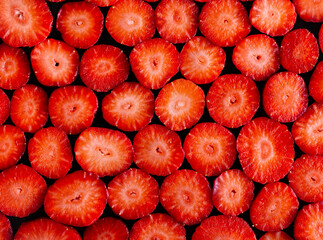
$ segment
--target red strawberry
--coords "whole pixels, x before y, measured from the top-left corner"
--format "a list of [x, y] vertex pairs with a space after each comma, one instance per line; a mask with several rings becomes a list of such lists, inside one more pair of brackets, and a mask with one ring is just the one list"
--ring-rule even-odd
[[209, 216], [213, 208], [211, 187], [207, 179], [200, 173], [194, 171], [192, 170], [185, 169], [181, 170], [178, 170], [165, 178], [160, 188], [160, 201], [165, 210], [178, 222], [188, 225], [192, 225], [200, 223], [201, 221]]
[[293, 240], [288, 234], [282, 231], [279, 231], [275, 232], [268, 232], [263, 235], [262, 236], [259, 240]]
[[13, 233], [10, 221], [9, 220], [4, 214], [0, 213], [0, 239], [7, 240], [13, 239]]
[[72, 163], [73, 157], [72, 152], [71, 145], [67, 136], [65, 132], [57, 128], [51, 127], [41, 129], [35, 133], [33, 137], [29, 140], [28, 145], [28, 154], [31, 165], [37, 172], [44, 176], [48, 178], [55, 179], [65, 176], [72, 167]]
[[75, 49], [64, 42], [53, 39], [47, 39], [34, 47], [30, 55], [31, 61], [32, 66], [37, 79], [42, 85], [49, 86], [62, 86], [71, 84], [75, 79], [78, 73], [79, 59], [79, 55]]
[[237, 139], [237, 150], [239, 154], [239, 159], [244, 172], [250, 178], [255, 181], [263, 184], [280, 180], [288, 173], [293, 164], [295, 155], [292, 136], [286, 125], [282, 124], [270, 119], [264, 117], [260, 117], [254, 119], [242, 128]]
[[323, 24], [322, 24], [319, 31], [319, 45], [321, 49], [322, 53], [323, 51]]
[[62, 2], [66, 0], [64, 0], [46, 0], [49, 2]]
[[215, 81], [214, 81], [207, 94], [206, 99], [206, 105], [210, 115], [214, 120], [216, 122], [224, 126], [231, 128], [236, 128], [246, 124], [251, 120], [257, 111], [259, 107], [260, 103], [260, 97], [258, 89], [254, 81], [248, 77], [244, 76], [240, 74], [227, 74], [221, 76]]
[[124, 131], [137, 131], [143, 128], [150, 123], [153, 117], [154, 113], [154, 96], [152, 92], [148, 89], [144, 87], [140, 84], [135, 82], [124, 82], [111, 91], [110, 93], [103, 98], [102, 102], [102, 106], [103, 118], [110, 124]]
[[257, 81], [262, 81], [267, 80], [268, 77], [277, 72], [280, 66], [279, 53], [279, 48], [275, 40], [264, 34], [258, 34], [254, 35], [250, 35], [239, 42], [236, 46], [233, 51], [232, 60], [234, 64], [241, 73]]
[[308, 72], [312, 70], [315, 66], [318, 60], [319, 54], [319, 48], [317, 40], [313, 34], [308, 30], [304, 28], [300, 28], [302, 29], [297, 29], [290, 32], [285, 35], [281, 43], [280, 53], [281, 65], [287, 70], [299, 74]]
[[120, 174], [113, 178], [113, 180], [109, 182], [108, 187], [108, 196], [109, 194], [108, 203], [114, 213], [125, 219], [129, 219], [133, 220], [136, 219], [141, 218], [153, 212], [156, 208], [159, 201], [159, 187], [157, 181], [147, 173], [139, 169], [131, 168], [126, 171]]
[[8, 97], [5, 92], [1, 89], [0, 90], [0, 124], [1, 126], [4, 122], [5, 123], [9, 116], [10, 112], [10, 101]]
[[50, 33], [52, 29], [53, 17], [45, 1], [43, 0], [8, 0], [4, 1], [0, 1], [0, 7], [1, 11], [0, 18], [0, 36], [4, 42], [11, 46], [16, 47], [30, 47], [35, 45], [41, 42], [47, 38]]
[[170, 130], [164, 126], [156, 124], [152, 124], [147, 126], [136, 134], [133, 140], [134, 152], [134, 161], [137, 166], [143, 170], [151, 174], [161, 176], [165, 176], [170, 174], [174, 172], [181, 166], [184, 159], [184, 149], [183, 151], [181, 140], [179, 136], [176, 132]]
[[11, 99], [10, 116], [12, 121], [16, 126], [20, 128], [25, 132], [35, 133], [35, 132], [43, 127], [47, 123], [48, 117], [48, 97], [46, 92], [42, 88], [35, 85], [30, 84], [26, 84], [26, 85], [14, 91], [13, 95]]
[[155, 11], [156, 19], [155, 17], [157, 31], [162, 38], [170, 42], [175, 43], [185, 43], [196, 34], [198, 27], [198, 22], [199, 8], [193, 0], [161, 0], [156, 7]]
[[38, 210], [42, 206], [47, 188], [45, 180], [32, 168], [25, 165], [20, 164], [4, 170], [0, 174], [0, 211], [4, 214], [8, 216], [12, 216], [22, 218], [30, 215]]
[[86, 49], [94, 45], [98, 40], [102, 32], [103, 28], [103, 24], [104, 18], [102, 13], [98, 7], [94, 4], [83, 1], [77, 2], [69, 2], [64, 4], [59, 11], [57, 16], [56, 27], [59, 32], [60, 32], [63, 39], [66, 43], [76, 48]]
[[317, 103], [323, 103], [323, 61], [322, 61], [320, 62], [319, 62], [313, 72], [308, 85], [309, 93]]
[[176, 131], [180, 131], [185, 129], [190, 128], [198, 122], [202, 116], [204, 111], [205, 105], [205, 95], [201, 87], [188, 80], [182, 79], [177, 79], [168, 84], [162, 88], [157, 97], [155, 103], [155, 112], [156, 114], [164, 125], [172, 130]]
[[247, 11], [241, 2], [237, 0], [214, 0], [207, 3], [203, 6], [199, 16], [199, 28], [202, 34], [213, 43], [218, 46], [223, 47], [231, 47], [235, 45], [242, 39], [248, 35], [251, 29]]
[[107, 190], [104, 183], [97, 175], [80, 170], [69, 174], [57, 180], [49, 187], [45, 196], [44, 209], [47, 215], [53, 220], [60, 223], [80, 227], [88, 226], [95, 222], [102, 214], [105, 208], [107, 201]]
[[157, 213], [144, 217], [136, 222], [133, 226], [130, 232], [130, 240], [137, 240], [158, 239], [184, 240], [186, 240], [186, 232], [184, 226], [174, 220], [173, 218], [166, 214], [162, 213]]
[[305, 82], [302, 77], [292, 72], [279, 72], [269, 78], [265, 85], [262, 96], [263, 96], [263, 106], [265, 111], [269, 117], [280, 122], [293, 122], [305, 112], [307, 108], [308, 104], [308, 95], [307, 88]]
[[236, 140], [233, 134], [227, 129], [219, 124], [210, 122], [203, 122], [205, 123], [200, 123], [194, 126], [186, 136], [184, 142], [183, 147], [185, 152], [185, 156], [187, 160], [193, 169], [201, 173], [206, 176], [217, 176], [222, 172], [230, 168], [233, 164], [236, 159], [237, 152], [236, 151]]
[[183, 47], [180, 53], [180, 70], [183, 76], [188, 79], [197, 84], [206, 84], [212, 82], [219, 76], [225, 65], [226, 55], [223, 49], [213, 44], [208, 40], [201, 36], [196, 36], [189, 40]]
[[93, 127], [89, 127], [82, 132], [76, 140], [74, 149], [75, 153], [75, 157], [80, 166], [86, 171], [96, 173], [99, 177], [116, 175], [129, 168], [132, 162], [133, 154], [133, 148], [130, 139], [123, 133], [119, 131], [106, 128]]
[[115, 4], [118, 0], [85, 0], [92, 3], [100, 7], [107, 7]]
[[134, 46], [141, 42], [145, 40], [150, 39], [154, 36], [156, 28], [155, 23], [155, 14], [153, 8], [147, 3], [141, 0], [118, 0], [109, 10], [106, 18], [105, 25], [109, 33], [113, 39], [117, 42], [127, 46]]
[[160, 38], [153, 39], [147, 40], [135, 46], [131, 52], [129, 58], [132, 70], [136, 77], [139, 82], [144, 86], [151, 89], [158, 89], [162, 87], [178, 72], [179, 68], [179, 53], [174, 45]]
[[48, 109], [50, 119], [54, 126], [64, 131], [69, 134], [77, 134], [79, 133], [88, 127], [90, 127], [94, 119], [94, 116], [97, 110], [98, 106], [98, 100], [95, 94], [90, 89], [83, 86], [75, 85], [71, 85], [55, 89], [52, 93], [49, 98]]
[[296, 11], [302, 20], [309, 22], [322, 22], [323, 20], [323, 2], [320, 0], [292, 0], [293, 4], [295, 5]]
[[126, 56], [119, 48], [109, 45], [102, 44], [100, 45], [96, 45], [88, 49], [83, 55], [81, 59], [80, 66], [80, 76], [84, 84], [88, 87], [96, 91], [101, 92], [107, 92], [126, 80], [128, 77], [130, 66]]

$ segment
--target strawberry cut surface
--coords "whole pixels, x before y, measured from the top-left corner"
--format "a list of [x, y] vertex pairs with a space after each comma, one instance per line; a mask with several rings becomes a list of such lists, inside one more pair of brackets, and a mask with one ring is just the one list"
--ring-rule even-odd
[[0, 238], [5, 240], [8, 239], [8, 240], [12, 239], [13, 236], [13, 232], [12, 227], [10, 221], [4, 214], [0, 213]]
[[278, 231], [276, 232], [268, 232], [263, 235], [259, 240], [293, 240], [288, 234], [282, 231]]
[[1, 88], [0, 91], [0, 124], [1, 126], [4, 122], [5, 123], [9, 116], [10, 112], [10, 100], [8, 96], [6, 94]]
[[307, 22], [322, 22], [323, 20], [323, 2], [318, 0], [292, 0], [293, 3], [300, 18]]
[[318, 63], [315, 68], [310, 79], [308, 87], [309, 93], [317, 103], [323, 103], [323, 61], [322, 61]]

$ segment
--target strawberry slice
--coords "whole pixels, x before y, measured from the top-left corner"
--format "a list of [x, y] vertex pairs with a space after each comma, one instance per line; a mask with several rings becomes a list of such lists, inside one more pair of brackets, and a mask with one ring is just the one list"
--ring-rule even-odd
[[9, 116], [10, 112], [10, 100], [6, 93], [1, 89], [0, 90], [0, 124], [1, 126], [4, 122], [5, 123]]
[[105, 25], [109, 33], [113, 39], [117, 42], [127, 46], [134, 46], [143, 41], [149, 39], [153, 38], [156, 30], [155, 21], [155, 13], [152, 7], [147, 3], [141, 0], [118, 0], [109, 10], [105, 21]]
[[293, 240], [288, 234], [282, 231], [279, 231], [275, 232], [268, 232], [263, 235], [262, 236], [259, 240]]
[[47, 188], [45, 180], [32, 168], [25, 165], [20, 164], [9, 168], [5, 170], [0, 173], [0, 211], [4, 214], [8, 216], [12, 216], [22, 218], [34, 213], [42, 206]]
[[170, 174], [174, 172], [181, 166], [184, 159], [184, 149], [183, 151], [181, 140], [179, 136], [176, 132], [170, 130], [164, 126], [156, 124], [152, 124], [139, 131], [135, 136], [133, 140], [134, 154], [134, 161], [137, 166], [143, 170], [151, 174], [161, 176], [165, 176]]
[[93, 127], [89, 127], [82, 132], [76, 140], [74, 149], [75, 153], [75, 157], [80, 166], [86, 171], [96, 173], [99, 177], [116, 175], [129, 168], [132, 162], [133, 154], [133, 148], [130, 139], [123, 133], [119, 131], [106, 128]]
[[0, 38], [6, 43], [11, 46], [16, 47], [31, 47], [41, 42], [47, 38], [50, 33], [52, 29], [53, 17], [51, 13], [49, 8], [44, 0], [7, 0], [0, 2], [0, 7], [1, 11], [0, 18]]
[[299, 74], [308, 72], [312, 70], [315, 66], [318, 60], [319, 54], [319, 48], [317, 40], [313, 34], [308, 30], [304, 28], [300, 28], [302, 29], [297, 29], [290, 32], [285, 35], [281, 43], [280, 52], [281, 65], [287, 70]]
[[73, 156], [70, 142], [65, 132], [57, 128], [51, 127], [41, 129], [35, 133], [33, 137], [29, 140], [28, 145], [28, 156], [32, 167], [39, 173], [44, 176], [48, 178], [55, 179], [65, 176], [71, 168], [72, 164]]
[[63, 177], [55, 181], [48, 189], [45, 196], [44, 205], [44, 209], [47, 215], [53, 220], [60, 223], [80, 227], [88, 226], [95, 222], [102, 214], [105, 208], [107, 201], [107, 190], [104, 183], [97, 175], [80, 170], [78, 170]]
[[191, 81], [183, 79], [177, 79], [168, 84], [162, 88], [157, 97], [155, 103], [155, 112], [159, 119], [164, 125], [172, 130], [176, 131], [180, 131], [185, 129], [190, 128], [198, 122], [202, 116], [204, 112], [205, 104], [205, 96], [204, 92], [201, 87], [195, 84]]
[[85, 1], [90, 2], [100, 7], [107, 7], [115, 4], [118, 0], [87, 0]]
[[248, 16], [248, 13], [244, 6], [240, 1], [236, 0], [215, 0], [205, 4], [202, 8], [199, 17], [199, 28], [202, 34], [213, 43], [218, 46], [223, 47], [230, 47], [235, 46], [238, 42], [249, 34], [251, 27]]
[[280, 180], [288, 173], [291, 168], [294, 161], [294, 157], [295, 155], [292, 136], [286, 125], [280, 123], [265, 117], [254, 118], [248, 125], [243, 126], [237, 138], [237, 150], [239, 154], [239, 159], [244, 172], [250, 178], [255, 181], [263, 184]]
[[221, 48], [213, 44], [208, 40], [201, 36], [195, 36], [186, 43], [183, 47], [180, 53], [180, 70], [183, 76], [188, 79], [197, 84], [206, 84], [212, 82], [219, 76], [225, 65], [226, 56], [225, 51]]
[[323, 24], [322, 24], [319, 31], [319, 43], [322, 53], [323, 51]]
[[309, 93], [317, 103], [323, 103], [323, 61], [322, 61], [318, 63], [313, 72], [308, 85]]
[[130, 63], [132, 70], [136, 77], [139, 82], [144, 86], [151, 89], [158, 89], [162, 87], [178, 72], [179, 68], [179, 53], [174, 45], [160, 38], [153, 39], [147, 40], [135, 46], [131, 52], [129, 57]]
[[11, 99], [10, 116], [12, 121], [16, 126], [20, 128], [25, 132], [34, 133], [43, 127], [47, 123], [48, 117], [48, 97], [46, 92], [41, 87], [31, 84], [26, 84], [26, 85], [14, 91], [13, 95]]
[[178, 170], [164, 179], [160, 188], [160, 201], [165, 210], [177, 221], [184, 224], [189, 225], [197, 224], [209, 216], [213, 208], [211, 187], [207, 179], [200, 173], [194, 171], [192, 170], [184, 169], [182, 170]]
[[108, 203], [114, 213], [118, 215], [124, 219], [130, 219], [132, 220], [144, 217], [153, 212], [156, 208], [159, 201], [159, 187], [157, 181], [147, 173], [139, 169], [131, 168], [126, 171], [118, 175], [111, 180], [108, 185], [108, 196], [109, 194]]
[[232, 128], [236, 128], [246, 124], [251, 120], [257, 111], [259, 107], [260, 103], [260, 97], [258, 89], [254, 81], [250, 78], [240, 74], [227, 74], [219, 77], [212, 85], [208, 91], [206, 98], [206, 105], [210, 115], [214, 121], [226, 127]]
[[156, 19], [155, 17], [157, 31], [162, 38], [170, 42], [175, 43], [185, 43], [195, 35], [197, 31], [198, 27], [198, 22], [199, 8], [193, 0], [161, 0], [156, 7], [155, 11]]
[[323, 22], [323, 3], [322, 1], [312, 0], [292, 0], [293, 3], [296, 9], [296, 11], [301, 19], [307, 22]]
[[98, 100], [96, 96], [93, 91], [86, 87], [77, 85], [71, 85], [55, 89], [49, 97], [48, 108], [50, 119], [54, 126], [64, 131], [69, 134], [77, 134], [81, 132], [88, 127], [90, 127], [94, 119], [94, 117], [98, 107]]
[[254, 226], [258, 229], [265, 231], [278, 231], [287, 228], [293, 221], [296, 216], [298, 209], [299, 203], [296, 195], [293, 190], [289, 186], [284, 183], [280, 182], [273, 183], [269, 183], [263, 187], [255, 198], [250, 208], [250, 219]]
[[84, 84], [88, 87], [96, 91], [101, 92], [107, 92], [126, 80], [128, 78], [130, 66], [128, 60], [126, 56], [119, 48], [109, 45], [102, 44], [100, 45], [96, 45], [86, 50], [81, 59], [80, 66], [80, 76]]
[[155, 102], [153, 93], [148, 89], [144, 87], [140, 84], [135, 82], [124, 82], [111, 91], [110, 93], [103, 98], [102, 102], [102, 106], [103, 118], [110, 124], [124, 131], [136, 131], [140, 130], [150, 123], [153, 117], [154, 113], [154, 102]]
[[94, 45], [98, 40], [102, 32], [103, 28], [103, 24], [104, 18], [102, 13], [99, 8], [95, 5], [91, 3], [84, 1], [80, 1], [78, 2], [69, 2], [64, 4], [59, 11], [57, 16], [56, 27], [59, 32], [60, 32], [63, 39], [66, 43], [76, 48], [86, 49]]
[[262, 96], [263, 96], [263, 107], [265, 111], [269, 117], [280, 122], [293, 122], [298, 118], [306, 111], [308, 104], [308, 94], [306, 85], [304, 79], [300, 76], [295, 73], [291, 72], [279, 72], [269, 78], [265, 85]]
[[256, 81], [262, 81], [267, 80], [268, 77], [277, 72], [280, 66], [279, 52], [279, 48], [275, 40], [264, 34], [257, 34], [255, 35], [250, 35], [240, 41], [236, 46], [233, 51], [232, 60], [234, 64], [241, 73], [251, 78]]
[[9, 220], [4, 214], [0, 213], [0, 238], [4, 240], [8, 240], [13, 239], [13, 232], [10, 221]]
[[65, 43], [65, 42], [53, 39], [47, 39], [34, 47], [30, 55], [32, 67], [36, 76], [38, 81], [43, 85], [48, 86], [62, 86], [71, 84], [75, 79], [78, 73], [79, 60], [79, 56], [77, 51], [72, 47]]

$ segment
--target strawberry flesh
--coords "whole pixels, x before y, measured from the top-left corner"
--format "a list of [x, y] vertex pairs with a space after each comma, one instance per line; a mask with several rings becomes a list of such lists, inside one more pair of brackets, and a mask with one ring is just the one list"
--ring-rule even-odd
[[296, 11], [301, 19], [307, 22], [323, 22], [323, 2], [319, 0], [320, 1], [314, 0], [292, 0], [293, 3], [296, 9]]
[[259, 240], [293, 240], [288, 234], [282, 231], [278, 231], [276, 232], [268, 232], [263, 235]]
[[1, 126], [4, 122], [5, 123], [9, 116], [10, 112], [10, 100], [6, 93], [1, 89], [0, 90], [0, 124]]
[[2, 213], [0, 213], [0, 238], [4, 240], [8, 240], [13, 239], [13, 232], [11, 224], [9, 219]]
[[322, 61], [318, 63], [315, 68], [310, 79], [308, 87], [309, 91], [309, 93], [315, 101], [319, 103], [323, 103], [323, 61]]

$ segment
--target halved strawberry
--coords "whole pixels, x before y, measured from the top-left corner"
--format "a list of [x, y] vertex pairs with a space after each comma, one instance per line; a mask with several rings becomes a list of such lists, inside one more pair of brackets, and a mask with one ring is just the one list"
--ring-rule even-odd
[[250, 178], [255, 181], [263, 184], [280, 180], [286, 175], [287, 175], [293, 164], [295, 155], [293, 138], [286, 125], [280, 123], [265, 117], [254, 118], [248, 125], [243, 126], [237, 138], [237, 150], [239, 154], [239, 159], [244, 172]]
[[155, 103], [155, 112], [159, 119], [164, 125], [172, 130], [176, 131], [180, 131], [185, 129], [190, 128], [198, 122], [202, 116], [204, 112], [205, 104], [205, 96], [204, 92], [201, 87], [195, 84], [191, 81], [183, 79], [177, 79], [168, 84], [162, 88], [157, 97]]
[[296, 216], [298, 209], [299, 203], [296, 195], [292, 189], [287, 184], [280, 182], [275, 182], [273, 183], [269, 183], [263, 187], [255, 198], [250, 208], [250, 217], [251, 221], [256, 228], [265, 231], [278, 231], [287, 228], [293, 221]]
[[281, 65], [287, 70], [299, 74], [308, 72], [312, 70], [315, 66], [318, 60], [319, 54], [319, 48], [317, 40], [313, 34], [308, 30], [304, 28], [296, 29], [286, 34], [283, 38], [280, 49], [280, 53]]
[[134, 161], [137, 166], [143, 170], [151, 174], [161, 176], [165, 176], [170, 174], [174, 172], [181, 166], [184, 159], [184, 151], [182, 147], [181, 139], [177, 133], [169, 129], [164, 126], [156, 124], [152, 124], [147, 126], [136, 134], [133, 140], [134, 154]]
[[277, 72], [280, 66], [279, 52], [279, 48], [275, 40], [264, 34], [258, 34], [254, 35], [250, 35], [240, 41], [236, 46], [233, 51], [232, 60], [234, 64], [241, 73], [257, 81], [262, 81], [267, 80], [268, 77]]
[[323, 103], [323, 61], [322, 61], [318, 63], [315, 68], [310, 79], [308, 87], [309, 91], [309, 93], [317, 103]]
[[266, 83], [262, 94], [263, 98], [263, 108], [269, 117], [280, 122], [293, 122], [298, 118], [306, 111], [308, 104], [308, 94], [306, 85], [304, 79], [300, 76], [295, 73], [291, 72], [279, 72], [270, 77]]
[[9, 116], [10, 112], [10, 100], [6, 93], [1, 89], [0, 90], [0, 124], [1, 126], [4, 122], [5, 123]]
[[100, 7], [107, 7], [115, 4], [118, 0], [85, 0], [92, 3]]
[[10, 240], [13, 239], [13, 232], [11, 224], [9, 220], [4, 214], [0, 213], [0, 239], [6, 240]]
[[295, 5], [296, 11], [302, 20], [309, 22], [322, 22], [323, 20], [323, 2], [319, 0], [292, 0], [293, 4]]
[[226, 56], [225, 51], [221, 48], [213, 44], [208, 40], [201, 36], [195, 36], [186, 43], [183, 47], [180, 53], [180, 70], [183, 76], [188, 79], [197, 84], [206, 84], [212, 82], [219, 76], [225, 65]]
[[109, 10], [106, 18], [105, 25], [109, 33], [113, 39], [117, 42], [127, 46], [134, 46], [141, 42], [145, 40], [150, 39], [154, 36], [156, 30], [155, 21], [155, 13], [152, 7], [147, 3], [141, 0], [118, 0]]
[[35, 132], [43, 127], [47, 123], [48, 117], [48, 98], [47, 94], [44, 89], [38, 86], [31, 84], [26, 84], [26, 85], [14, 91], [13, 95], [11, 99], [10, 114], [11, 119], [14, 124], [25, 132], [35, 133]]
[[78, 2], [68, 2], [63, 5], [59, 11], [57, 16], [56, 27], [59, 32], [60, 32], [63, 39], [66, 43], [76, 48], [86, 49], [94, 45], [98, 40], [102, 32], [103, 28], [103, 24], [104, 18], [102, 13], [99, 8], [95, 5], [91, 3], [84, 1], [80, 1]]
[[86, 87], [78, 85], [71, 85], [59, 88], [58, 88], [53, 91], [49, 97], [48, 108], [50, 119], [54, 126], [64, 131], [69, 134], [77, 134], [79, 133], [88, 127], [90, 127], [94, 119], [98, 106], [98, 100], [96, 96], [93, 91]]
[[1, 11], [0, 18], [0, 36], [4, 42], [11, 46], [16, 47], [30, 47], [35, 45], [41, 42], [47, 38], [50, 33], [52, 29], [53, 17], [51, 13], [49, 8], [44, 0], [7, 0], [5, 1], [0, 1], [0, 7]]
[[44, 209], [47, 215], [53, 220], [60, 223], [80, 227], [88, 226], [95, 222], [102, 214], [105, 208], [107, 201], [107, 190], [104, 183], [97, 175], [80, 170], [78, 170], [63, 177], [55, 181], [48, 189], [45, 196], [44, 205]]
[[150, 123], [152, 119], [154, 114], [154, 110], [155, 102], [153, 93], [151, 91], [140, 84], [135, 82], [124, 82], [111, 91], [110, 93], [103, 98], [102, 102], [102, 106], [103, 118], [110, 124], [124, 131], [136, 131], [140, 130]]
[[268, 232], [263, 235], [262, 236], [259, 240], [293, 240], [288, 234], [282, 231], [279, 231], [275, 232]]
[[257, 111], [259, 107], [260, 103], [260, 95], [257, 87], [254, 81], [250, 78], [240, 74], [228, 74], [220, 76], [212, 85], [208, 91], [206, 98], [206, 105], [210, 115], [214, 120], [216, 122], [224, 126], [231, 128], [236, 128], [246, 124], [251, 120]]
[[128, 60], [126, 56], [119, 48], [109, 45], [102, 44], [100, 45], [96, 45], [86, 50], [81, 59], [80, 66], [80, 75], [81, 79], [86, 86], [96, 91], [101, 92], [107, 92], [126, 80], [128, 78], [130, 66]]
[[189, 225], [197, 224], [209, 216], [213, 208], [211, 187], [206, 177], [199, 173], [192, 170], [184, 169], [182, 170], [178, 170], [165, 178], [160, 188], [160, 201], [165, 210], [177, 221], [184, 224]]
[[130, 63], [132, 70], [136, 77], [139, 82], [144, 86], [151, 89], [158, 89], [162, 87], [178, 72], [179, 68], [179, 53], [174, 45], [160, 38], [156, 38], [147, 40], [135, 46], [131, 52], [129, 57]]
[[158, 32], [161, 37], [166, 40], [173, 43], [185, 43], [195, 35], [197, 31], [198, 27], [198, 22], [199, 8], [193, 0], [161, 0], [156, 7], [155, 11], [156, 19], [155, 17], [156, 27]]
[[213, 43], [218, 46], [223, 47], [231, 47], [235, 45], [242, 39], [248, 35], [251, 29], [251, 27], [248, 16], [248, 13], [244, 6], [240, 1], [236, 0], [214, 0], [207, 3], [202, 7], [199, 17], [199, 28], [202, 34]]
[[108, 185], [108, 196], [109, 194], [108, 203], [114, 213], [118, 215], [124, 219], [130, 219], [132, 220], [144, 217], [153, 212], [156, 208], [159, 201], [159, 187], [157, 181], [147, 173], [139, 169], [131, 168], [126, 171], [118, 175], [111, 180]]
[[53, 39], [47, 39], [34, 47], [30, 55], [32, 67], [36, 76], [37, 80], [43, 85], [48, 86], [62, 86], [71, 84], [75, 79], [78, 73], [79, 61], [79, 56], [77, 51], [72, 47], [65, 43], [65, 42]]

